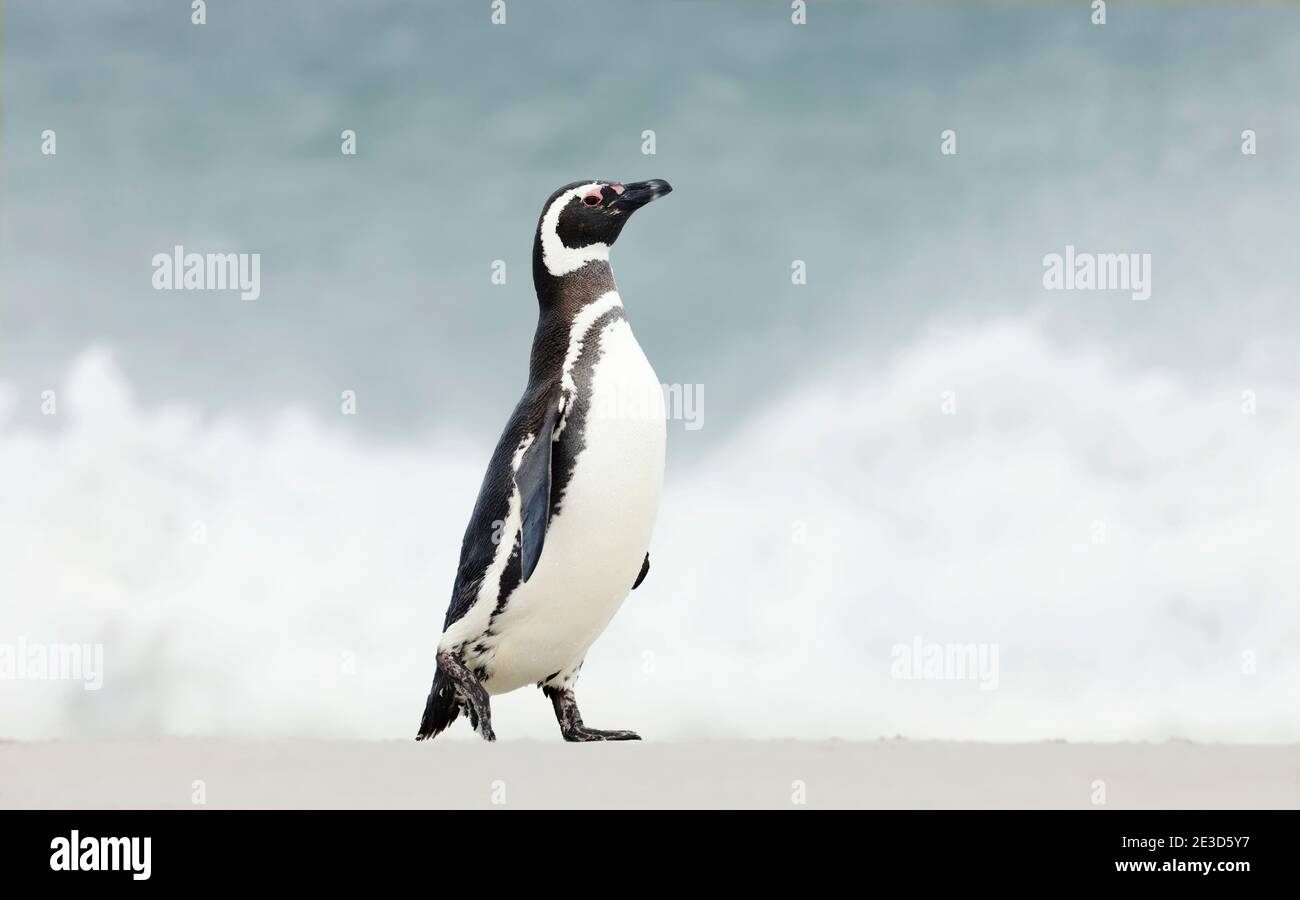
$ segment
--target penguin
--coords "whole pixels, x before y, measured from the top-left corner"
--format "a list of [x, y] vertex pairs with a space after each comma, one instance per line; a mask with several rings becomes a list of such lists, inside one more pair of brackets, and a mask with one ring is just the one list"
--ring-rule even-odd
[[609, 252], [633, 212], [672, 191], [666, 180], [625, 183], [598, 181], [571, 182], [553, 193], [542, 208], [533, 242], [533, 277], [539, 308], [526, 388], [496, 444], [463, 539], [457, 573], [435, 656], [435, 673], [416, 739], [434, 738], [464, 713], [481, 738], [494, 741], [489, 698], [535, 683], [550, 701], [564, 740], [575, 742], [641, 740], [634, 731], [595, 729], [584, 725], [573, 691], [586, 654], [632, 590], [641, 585], [649, 571], [649, 544], [663, 485], [666, 432], [664, 397], [658, 377], [634, 336], [610, 268]]

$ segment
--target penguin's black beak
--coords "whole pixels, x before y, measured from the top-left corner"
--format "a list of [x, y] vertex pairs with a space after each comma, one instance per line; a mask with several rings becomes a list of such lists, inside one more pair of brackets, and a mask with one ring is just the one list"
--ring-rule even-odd
[[671, 184], [658, 178], [646, 181], [624, 185], [622, 193], [609, 203], [609, 208], [621, 212], [631, 212], [672, 191]]

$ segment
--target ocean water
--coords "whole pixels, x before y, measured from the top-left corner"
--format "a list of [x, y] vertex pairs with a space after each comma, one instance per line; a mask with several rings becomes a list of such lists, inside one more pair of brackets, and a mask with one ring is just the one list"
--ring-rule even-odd
[[[579, 687], [588, 721], [654, 735], [1291, 740], [1297, 739], [1298, 396], [1295, 220], [1300, 171], [1300, 14], [1290, 9], [1120, 8], [1095, 27], [1083, 7], [814, 4], [803, 27], [782, 3], [508, 3], [507, 25], [491, 26], [489, 4], [220, 3], [195, 27], [184, 4], [7, 4], [4, 27], [3, 294], [0, 298], [0, 641], [102, 643], [105, 686], [0, 679], [0, 734], [23, 736], [150, 732], [407, 736], [417, 723], [464, 523], [496, 433], [522, 387], [533, 320], [530, 243], [540, 204], [555, 186], [578, 178], [669, 179], [675, 193], [638, 214], [614, 250], [614, 266], [634, 328], [664, 382], [702, 387], [701, 428], [672, 423], [668, 486], [648, 577], [592, 652]], [[195, 252], [260, 252], [262, 295], [153, 290], [151, 258], [180, 244]], [[1152, 296], [1043, 290], [1043, 256], [1065, 249], [1151, 254]], [[998, 683], [893, 678], [897, 649], [921, 641], [997, 647]], [[502, 736], [553, 734], [548, 704], [527, 691], [499, 700]], [[341, 130], [356, 130], [358, 155], [340, 154]], [[956, 131], [957, 155], [939, 153], [943, 130]], [[1258, 154], [1240, 153], [1244, 129], [1257, 132]], [[41, 154], [43, 130], [57, 132], [57, 155]], [[355, 391], [357, 414], [340, 414], [341, 392]], [[807, 285], [791, 284], [792, 261], [806, 263]]]

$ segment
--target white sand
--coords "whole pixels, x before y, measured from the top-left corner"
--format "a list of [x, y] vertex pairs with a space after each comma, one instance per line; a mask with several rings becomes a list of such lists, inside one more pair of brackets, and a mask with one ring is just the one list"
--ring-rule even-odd
[[491, 808], [495, 798], [510, 808], [792, 807], [802, 781], [808, 808], [1094, 808], [1095, 782], [1104, 782], [1106, 808], [1263, 808], [1300, 806], [1298, 746], [1199, 745], [1188, 742], [1090, 744], [986, 744], [890, 740], [873, 742], [721, 741], [716, 742], [567, 745], [560, 742], [439, 740], [431, 743], [336, 741], [247, 741], [208, 739], [144, 739], [132, 741], [0, 742], [0, 807], [190, 807], [199, 780], [209, 807], [380, 807]]

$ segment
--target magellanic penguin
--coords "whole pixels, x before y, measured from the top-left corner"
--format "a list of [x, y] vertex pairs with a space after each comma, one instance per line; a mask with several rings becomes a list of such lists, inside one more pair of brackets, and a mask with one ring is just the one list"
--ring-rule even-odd
[[527, 387], [496, 445], [463, 540], [457, 574], [436, 653], [436, 671], [416, 739], [436, 737], [464, 711], [483, 739], [494, 740], [488, 697], [534, 683], [551, 700], [563, 737], [569, 741], [640, 740], [634, 732], [598, 730], [583, 725], [573, 688], [587, 651], [649, 569], [648, 547], [660, 499], [665, 455], [665, 411], [661, 384], [630, 328], [609, 264], [609, 251], [633, 212], [672, 189], [663, 180], [625, 184], [603, 181], [575, 182], [556, 191], [545, 204], [537, 226], [533, 251], [533, 275], [539, 306]]

